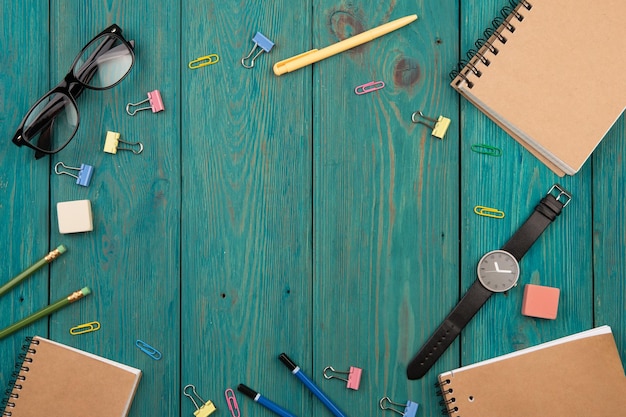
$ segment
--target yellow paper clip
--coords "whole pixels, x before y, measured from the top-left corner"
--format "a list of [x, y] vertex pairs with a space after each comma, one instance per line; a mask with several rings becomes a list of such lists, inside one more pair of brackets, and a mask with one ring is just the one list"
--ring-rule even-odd
[[[418, 123], [426, 126], [432, 129], [431, 135], [442, 140], [451, 122], [451, 119], [441, 116], [436, 119], [425, 116], [421, 111], [417, 111], [412, 114], [411, 119], [413, 123]], [[424, 120], [419, 119], [418, 117], [420, 117], [435, 124], [426, 123]]]
[[73, 327], [68, 332], [72, 335], [78, 335], [99, 330], [101, 326], [99, 322], [95, 321], [86, 323]]
[[475, 206], [474, 208], [474, 212], [479, 215], [487, 217], [496, 218], [500, 219], [505, 217], [505, 213], [502, 211], [496, 209], [483, 206]]
[[[143, 144], [139, 142], [133, 143], [124, 141], [120, 139], [121, 134], [117, 132], [107, 131], [105, 139], [104, 152], [116, 155], [117, 151], [130, 151], [136, 154], [140, 154], [143, 150]], [[120, 142], [132, 146], [138, 146], [138, 150], [130, 148], [119, 148], [118, 146]]]
[[[190, 398], [197, 410], [193, 413], [195, 417], [207, 417], [217, 409], [211, 400], [205, 402], [197, 393], [194, 385], [189, 384], [184, 387], [183, 391], [184, 395]], [[202, 405], [199, 406], [195, 399], [198, 399]], [[187, 392], [191, 389], [191, 394]]]
[[219, 56], [216, 54], [210, 54], [205, 56], [204, 56], [193, 60], [188, 63], [188, 67], [191, 69], [197, 69], [205, 66], [212, 65], [218, 62], [219, 62]]

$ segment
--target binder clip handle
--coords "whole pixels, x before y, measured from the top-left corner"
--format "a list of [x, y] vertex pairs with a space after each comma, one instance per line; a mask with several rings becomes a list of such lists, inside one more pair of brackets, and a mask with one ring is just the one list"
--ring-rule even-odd
[[[257, 32], [253, 38], [254, 45], [246, 57], [242, 58], [241, 63], [243, 67], [250, 69], [254, 67], [255, 60], [264, 52], [269, 53], [275, 44], [260, 32]], [[249, 64], [246, 64], [246, 60], [248, 60], [254, 53], [257, 48], [260, 48], [259, 52], [251, 59]]]

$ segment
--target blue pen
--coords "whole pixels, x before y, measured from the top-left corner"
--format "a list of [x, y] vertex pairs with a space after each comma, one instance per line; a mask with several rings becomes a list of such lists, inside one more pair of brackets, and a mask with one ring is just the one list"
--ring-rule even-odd
[[275, 403], [268, 399], [264, 397], [259, 393], [255, 391], [243, 384], [238, 384], [237, 390], [252, 399], [256, 402], [265, 407], [271, 411], [282, 417], [296, 417], [295, 415], [284, 409]]
[[336, 417], [347, 417], [331, 400], [307, 375], [303, 373], [299, 366], [296, 365], [285, 353], [281, 353], [279, 356], [280, 361], [290, 370], [292, 374], [296, 376]]

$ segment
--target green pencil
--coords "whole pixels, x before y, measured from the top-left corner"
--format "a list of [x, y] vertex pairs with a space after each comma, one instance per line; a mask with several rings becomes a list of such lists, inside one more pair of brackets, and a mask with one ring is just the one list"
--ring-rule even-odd
[[9, 281], [0, 288], [0, 297], [20, 282], [38, 270], [45, 265], [50, 263], [57, 258], [67, 250], [62, 244], [54, 250], [50, 252], [44, 257], [15, 277]]
[[0, 340], [25, 326], [26, 326], [43, 317], [47, 316], [60, 309], [78, 300], [91, 293], [90, 287], [85, 287], [80, 290], [74, 292], [68, 296], [63, 298], [31, 315], [0, 331]]

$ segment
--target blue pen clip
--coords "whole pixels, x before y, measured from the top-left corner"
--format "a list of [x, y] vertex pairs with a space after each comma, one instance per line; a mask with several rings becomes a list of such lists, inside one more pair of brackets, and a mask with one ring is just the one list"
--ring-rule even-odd
[[[67, 175], [77, 179], [76, 184], [87, 187], [90, 183], [94, 170], [93, 166], [81, 163], [80, 168], [73, 167], [67, 166], [62, 162], [58, 162], [55, 166], [55, 173], [58, 175]], [[61, 171], [59, 167], [62, 167], [67, 170], [71, 170], [78, 171], [78, 174], [74, 174], [66, 171]]]
[[[419, 405], [413, 401], [409, 401], [405, 404], [396, 403], [390, 400], [390, 398], [386, 396], [379, 401], [379, 405], [382, 410], [390, 410], [401, 415], [405, 417], [415, 417]], [[392, 405], [404, 407], [404, 411], [402, 411], [390, 406]], [[385, 405], [386, 402], [390, 405]]]
[[160, 360], [162, 358], [162, 354], [158, 350], [146, 343], [140, 340], [137, 340], [135, 344], [140, 350], [152, 358], [156, 360]]
[[[254, 46], [246, 57], [242, 58], [241, 63], [244, 67], [249, 69], [254, 67], [254, 63], [257, 57], [258, 57], [264, 52], [269, 53], [273, 47], [274, 43], [261, 33], [257, 32], [253, 38]], [[261, 49], [251, 60], [249, 66], [245, 61], [251, 57], [257, 48]]]

